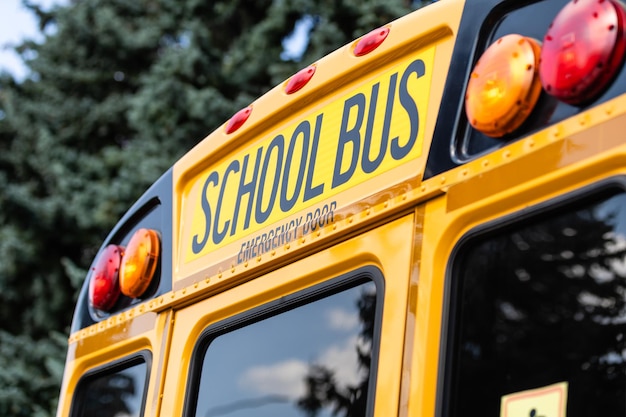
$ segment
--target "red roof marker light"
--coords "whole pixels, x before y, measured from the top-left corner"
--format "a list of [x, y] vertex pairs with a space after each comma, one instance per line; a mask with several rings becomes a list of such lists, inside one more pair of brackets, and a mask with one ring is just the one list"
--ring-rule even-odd
[[315, 73], [316, 69], [316, 65], [311, 65], [301, 70], [291, 77], [287, 83], [285, 90], [286, 94], [290, 94], [294, 93], [298, 91], [308, 83]]
[[252, 106], [249, 106], [239, 111], [234, 115], [230, 119], [225, 129], [226, 134], [232, 133], [239, 129], [246, 121], [249, 117], [252, 111]]
[[390, 31], [389, 27], [382, 27], [368, 33], [358, 40], [354, 48], [353, 53], [357, 57], [365, 55], [371, 52], [377, 48], [385, 40], [388, 35]]

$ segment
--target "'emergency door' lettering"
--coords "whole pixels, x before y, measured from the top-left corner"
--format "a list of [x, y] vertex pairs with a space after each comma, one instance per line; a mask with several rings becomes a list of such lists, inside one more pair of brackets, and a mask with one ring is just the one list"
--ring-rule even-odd
[[[191, 233], [187, 233], [186, 261], [190, 261], [236, 240], [245, 238], [245, 243], [238, 245], [239, 261], [295, 237], [297, 232], [302, 235], [314, 229], [304, 226], [308, 217], [325, 210], [324, 223], [329, 224], [333, 219], [332, 213], [341, 203], [340, 199], [321, 203], [383, 172], [388, 171], [421, 155], [424, 129], [419, 127], [427, 105], [431, 77], [429, 70], [435, 51], [431, 49], [410, 60], [406, 60], [389, 71], [371, 80], [340, 99], [332, 102], [287, 127], [267, 136], [198, 176], [187, 193], [192, 212]], [[263, 228], [263, 233], [249, 237]]]

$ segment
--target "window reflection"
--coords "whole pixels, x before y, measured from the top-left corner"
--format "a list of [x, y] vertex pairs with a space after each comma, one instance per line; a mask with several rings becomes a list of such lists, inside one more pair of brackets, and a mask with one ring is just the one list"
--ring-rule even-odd
[[462, 246], [453, 268], [452, 316], [450, 322], [452, 332], [448, 358], [453, 367], [447, 378], [446, 415], [467, 415], [468, 410], [480, 410], [480, 416], [499, 416], [500, 399], [503, 395], [565, 381], [569, 384], [567, 411], [568, 417], [589, 416], [613, 416], [626, 414], [626, 275], [626, 195], [619, 193], [585, 206], [561, 210], [538, 221], [528, 222], [503, 232], [471, 240]]
[[119, 366], [111, 370], [105, 370], [86, 377], [78, 384], [75, 407], [72, 417], [138, 417], [142, 415], [143, 407], [144, 390], [147, 372], [147, 365], [143, 359], [138, 359], [129, 364]]
[[253, 416], [257, 417], [306, 416], [364, 416], [367, 404], [376, 310], [376, 286], [369, 282], [248, 324], [231, 329], [209, 341], [202, 365], [195, 417], [231, 416], [236, 417]]

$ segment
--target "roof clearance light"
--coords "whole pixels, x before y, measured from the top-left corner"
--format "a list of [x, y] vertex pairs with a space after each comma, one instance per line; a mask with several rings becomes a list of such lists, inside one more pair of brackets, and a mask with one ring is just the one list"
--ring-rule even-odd
[[148, 288], [155, 274], [160, 254], [160, 242], [158, 234], [155, 230], [142, 228], [135, 232], [128, 244], [121, 264], [120, 283], [121, 292], [129, 297], [136, 298], [140, 297]]
[[500, 137], [517, 129], [526, 119], [535, 105], [541, 93], [541, 86], [538, 75], [538, 60], [541, 47], [536, 40], [516, 34], [511, 34], [500, 38], [485, 51], [475, 66], [468, 83], [465, 99], [465, 108], [469, 122], [474, 128], [491, 137]]
[[285, 90], [286, 94], [290, 94], [294, 93], [298, 91], [308, 83], [315, 73], [316, 69], [316, 65], [311, 65], [301, 70], [291, 77], [287, 83]]
[[387, 27], [382, 27], [368, 33], [358, 40], [354, 48], [353, 53], [357, 57], [365, 55], [371, 52], [377, 48], [386, 38], [389, 33], [390, 29]]
[[232, 116], [227, 125], [225, 129], [226, 134], [232, 133], [239, 129], [246, 121], [250, 115], [252, 111], [252, 106], [249, 106], [243, 109], [242, 109]]
[[116, 245], [108, 245], [99, 256], [94, 267], [93, 266], [89, 286], [89, 302], [93, 308], [103, 311], [107, 311], [111, 309], [119, 297], [120, 293], [120, 289], [118, 283], [118, 275], [120, 266], [120, 262], [123, 255], [123, 248]]
[[623, 6], [614, 0], [574, 0], [567, 4], [554, 19], [545, 37], [540, 62], [540, 78], [545, 90], [558, 99], [571, 104], [582, 104], [593, 99], [607, 87], [620, 68], [626, 45], [626, 38], [624, 27], [626, 16]]

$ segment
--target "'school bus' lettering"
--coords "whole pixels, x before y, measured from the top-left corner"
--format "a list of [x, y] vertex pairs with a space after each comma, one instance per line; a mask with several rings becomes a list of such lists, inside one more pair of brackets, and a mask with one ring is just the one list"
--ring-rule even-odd
[[106, 238], [88, 274], [75, 310], [57, 417], [175, 416], [292, 417], [330, 414], [346, 417], [464, 417], [468, 415], [568, 417], [626, 416], [626, 139], [626, 6], [617, 0], [441, 0], [368, 34], [315, 63], [315, 71], [299, 73], [260, 98], [196, 146], [146, 192]]
[[[188, 197], [193, 219], [188, 240], [183, 243], [186, 247], [186, 260], [190, 261], [233, 241], [249, 235], [285, 216], [289, 216], [397, 166], [409, 162], [422, 154], [423, 133], [420, 124], [426, 113], [434, 49], [430, 49], [413, 58], [403, 61], [388, 71], [354, 90], [347, 96], [336, 100], [298, 122], [264, 139], [244, 152], [220, 164], [199, 178], [192, 186]], [[257, 247], [260, 241], [273, 248], [292, 240], [296, 233], [305, 234], [315, 229], [314, 212], [330, 208], [326, 205], [267, 232], [245, 243], [245, 247]], [[333, 217], [326, 215], [325, 224]], [[238, 260], [250, 257], [245, 255]]]

